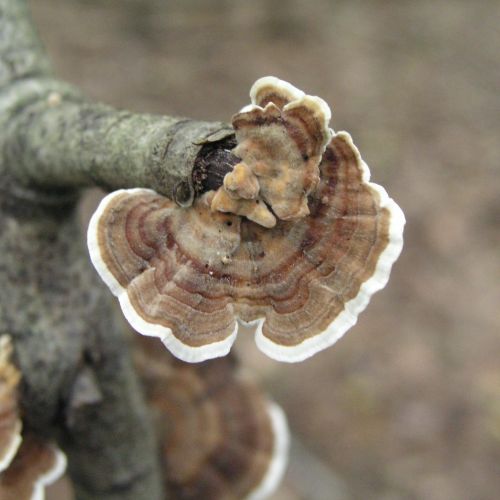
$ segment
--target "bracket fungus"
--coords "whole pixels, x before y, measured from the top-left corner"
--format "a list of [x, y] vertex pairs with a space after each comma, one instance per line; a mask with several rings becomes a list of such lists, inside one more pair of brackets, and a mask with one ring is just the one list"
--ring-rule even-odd
[[66, 457], [59, 449], [36, 437], [31, 433], [24, 437], [21, 447], [8, 468], [0, 476], [0, 500], [43, 500], [45, 496], [45, 487], [53, 483], [64, 474], [66, 467]]
[[33, 433], [27, 432], [21, 437], [22, 424], [19, 412], [18, 397], [18, 387], [21, 377], [20, 373], [11, 361], [12, 349], [11, 337], [4, 335], [0, 337], [0, 500], [44, 500], [44, 488], [62, 476], [66, 467], [66, 456], [54, 446], [37, 437]]
[[241, 160], [218, 190], [204, 193], [188, 208], [178, 206], [172, 201], [150, 190], [138, 188], [113, 192], [104, 198], [92, 218], [88, 229], [88, 245], [91, 258], [99, 274], [119, 300], [125, 316], [136, 330], [145, 335], [159, 337], [173, 354], [184, 361], [197, 362], [227, 354], [236, 337], [239, 322], [257, 324], [256, 341], [259, 348], [273, 359], [290, 362], [300, 361], [331, 345], [355, 324], [358, 315], [367, 305], [371, 295], [387, 283], [391, 267], [401, 252], [405, 219], [401, 210], [381, 186], [371, 183], [369, 170], [347, 132], [334, 133], [328, 126], [330, 111], [324, 100], [306, 95], [288, 83], [272, 77], [265, 77], [254, 84], [251, 91], [252, 104], [244, 108], [232, 118], [238, 144], [233, 151]]
[[11, 337], [3, 334], [0, 338], [0, 472], [6, 469], [9, 465], [17, 452], [22, 440], [21, 436], [22, 424], [19, 414], [18, 401], [18, 387], [20, 379], [20, 373], [16, 367], [11, 363], [12, 347]]
[[286, 419], [282, 410], [263, 395], [256, 385], [245, 379], [236, 371], [235, 360], [231, 356], [194, 365], [179, 362], [164, 352], [160, 352], [145, 339], [141, 342], [142, 348], [136, 356], [137, 364], [160, 439], [165, 473], [166, 488], [173, 498], [217, 500], [257, 500], [267, 498], [278, 486], [286, 469], [289, 437]]

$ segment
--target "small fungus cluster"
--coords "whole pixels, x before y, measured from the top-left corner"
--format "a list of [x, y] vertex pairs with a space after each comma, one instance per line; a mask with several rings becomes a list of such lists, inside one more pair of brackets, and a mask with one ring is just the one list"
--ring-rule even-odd
[[216, 193], [211, 204], [212, 209], [241, 215], [267, 228], [275, 227], [277, 219], [286, 220], [298, 219], [309, 214], [308, 197], [318, 184], [320, 179], [319, 163], [333, 133], [328, 126], [331, 115], [328, 105], [318, 97], [309, 96], [287, 83], [270, 76], [259, 79], [253, 86], [250, 93], [252, 104], [243, 108], [232, 120], [238, 144], [233, 153], [243, 160], [233, 170], [225, 176], [223, 185]]
[[387, 283], [391, 267], [401, 252], [404, 214], [381, 186], [371, 183], [369, 170], [347, 132], [334, 133], [329, 127], [330, 109], [321, 98], [308, 96], [288, 83], [266, 76], [255, 83], [250, 92], [252, 102], [232, 118], [238, 144], [232, 152], [242, 160], [226, 175], [222, 186], [197, 198], [191, 207], [179, 207], [173, 201], [147, 189], [118, 190], [106, 196], [91, 219], [88, 232], [88, 247], [93, 264], [104, 281], [119, 299], [123, 312], [132, 326], [143, 335], [159, 337], [174, 355], [184, 361], [197, 362], [227, 354], [236, 338], [239, 323], [256, 325], [256, 341], [259, 348], [273, 359], [291, 362], [300, 361], [331, 345], [355, 324], [358, 315], [367, 305], [371, 295]]

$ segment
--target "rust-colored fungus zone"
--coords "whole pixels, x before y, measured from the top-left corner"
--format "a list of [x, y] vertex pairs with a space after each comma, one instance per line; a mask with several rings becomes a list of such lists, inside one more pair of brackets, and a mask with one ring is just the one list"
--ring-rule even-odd
[[369, 171], [347, 133], [338, 133], [333, 137], [324, 154], [320, 165], [321, 179], [318, 186], [308, 197], [310, 216], [290, 221], [278, 220], [275, 227], [268, 229], [239, 216], [210, 211], [211, 193], [206, 193], [190, 208], [180, 208], [167, 199], [149, 190], [118, 191], [105, 198], [95, 215], [89, 229], [89, 246], [93, 261], [104, 280], [119, 297], [125, 314], [133, 326], [143, 334], [161, 337], [172, 352], [182, 359], [196, 361], [225, 354], [234, 340], [237, 319], [250, 322], [260, 319], [257, 335], [258, 346], [272, 357], [286, 361], [300, 360], [331, 344], [355, 323], [357, 315], [366, 305], [371, 294], [385, 285], [392, 264], [401, 250], [404, 218], [400, 210], [379, 186], [368, 182]]
[[278, 484], [284, 471], [287, 452], [287, 431], [284, 417], [276, 418], [276, 407], [271, 405], [255, 385], [242, 379], [235, 370], [234, 360], [230, 357], [208, 361], [196, 365], [181, 363], [158, 351], [154, 345], [138, 355], [138, 365], [161, 444], [167, 490], [173, 498], [219, 500], [233, 500], [265, 498]]

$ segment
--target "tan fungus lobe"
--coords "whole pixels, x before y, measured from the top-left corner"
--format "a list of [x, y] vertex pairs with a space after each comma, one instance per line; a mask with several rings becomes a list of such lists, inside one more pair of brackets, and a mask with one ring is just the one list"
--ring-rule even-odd
[[[100, 275], [119, 299], [123, 312], [133, 327], [145, 335], [160, 337], [170, 351], [184, 361], [199, 361], [227, 354], [236, 337], [237, 321], [257, 324], [256, 341], [259, 348], [273, 358], [283, 361], [300, 361], [331, 345], [355, 324], [358, 315], [366, 306], [372, 294], [385, 286], [393, 263], [401, 252], [404, 215], [382, 187], [369, 182], [369, 171], [347, 132], [334, 134], [323, 154], [324, 142], [331, 132], [317, 124], [327, 120], [321, 106], [284, 81], [277, 89], [276, 79], [268, 78], [253, 86], [252, 99], [255, 104], [238, 114], [233, 121], [237, 131], [239, 154], [259, 180], [261, 198], [267, 201], [279, 218], [271, 229], [235, 214], [210, 211], [214, 195], [212, 191], [197, 199], [191, 208], [182, 208], [166, 198], [146, 189], [120, 190], [105, 197], [91, 220], [88, 233], [88, 244], [91, 258]], [[303, 196], [299, 196], [283, 179], [283, 171], [267, 176], [284, 154], [286, 164], [294, 164], [287, 151], [296, 159], [307, 153], [309, 160], [299, 168], [287, 170], [292, 185], [297, 179]], [[315, 129], [315, 141], [302, 141], [303, 130]], [[235, 201], [224, 189], [217, 192], [224, 202]], [[254, 126], [261, 119], [265, 134], [259, 134]], [[292, 195], [284, 205], [281, 196], [289, 191]], [[281, 135], [292, 137], [293, 141], [276, 139]], [[276, 149], [268, 148], [269, 140], [275, 141]], [[311, 158], [321, 158], [319, 169]], [[295, 219], [307, 211], [309, 215]]]
[[224, 178], [223, 186], [216, 192], [212, 199], [211, 204], [212, 210], [244, 216], [253, 221], [267, 228], [273, 227], [276, 223], [276, 219], [265, 203], [257, 199], [260, 187], [257, 178], [252, 171], [249, 166], [244, 163], [239, 163], [234, 167], [233, 171], [228, 173]]
[[241, 198], [251, 200], [256, 199], [259, 193], [259, 189], [260, 187], [257, 178], [253, 173], [249, 166], [244, 163], [238, 163], [233, 170], [226, 175], [223, 182], [224, 188], [228, 195], [236, 199]]
[[164, 352], [158, 351], [157, 346], [145, 339], [140, 343], [143, 347], [137, 356], [138, 371], [142, 378], [162, 446], [167, 490], [173, 498], [219, 500], [263, 499], [270, 495], [280, 482], [285, 469], [288, 447], [288, 433], [285, 419], [280, 409], [265, 398], [256, 386], [237, 374], [233, 357], [228, 357], [193, 365], [179, 362]]
[[0, 472], [8, 467], [17, 451], [22, 440], [21, 435], [22, 423], [19, 415], [18, 400], [18, 387], [20, 379], [20, 373], [11, 361], [12, 349], [12, 344], [10, 336], [4, 335], [0, 337]]
[[266, 228], [273, 228], [276, 224], [276, 219], [274, 216], [264, 203], [257, 199], [246, 199], [242, 198], [236, 199], [225, 190], [220, 188], [211, 198], [212, 200], [210, 205], [212, 209], [220, 212], [236, 214], [243, 216], [252, 221]]
[[10, 466], [0, 476], [0, 500], [43, 500], [45, 496], [45, 487], [53, 483], [63, 475], [66, 467], [66, 459], [61, 451], [30, 433], [24, 436], [23, 442]]

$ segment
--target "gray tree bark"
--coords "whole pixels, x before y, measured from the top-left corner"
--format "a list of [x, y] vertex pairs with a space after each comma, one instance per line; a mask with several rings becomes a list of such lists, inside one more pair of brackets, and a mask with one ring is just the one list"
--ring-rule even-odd
[[222, 176], [236, 161], [227, 150], [233, 131], [223, 123], [208, 123], [176, 118], [134, 114], [87, 101], [78, 90], [53, 78], [48, 61], [30, 21], [25, 0], [0, 0], [0, 333], [10, 333], [13, 338], [17, 362], [23, 374], [22, 402], [24, 426], [57, 441], [68, 456], [69, 470], [78, 499], [120, 500], [151, 500], [164, 498], [157, 448], [147, 410], [130, 359], [129, 347], [120, 321], [114, 319], [112, 296], [100, 282], [90, 264], [76, 218], [76, 207], [80, 188], [93, 185], [111, 189], [126, 187], [149, 187], [170, 197], [182, 206], [189, 206], [198, 192], [206, 188], [206, 182], [220, 183]]

